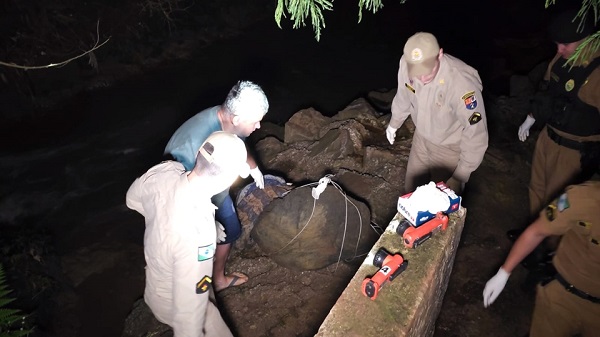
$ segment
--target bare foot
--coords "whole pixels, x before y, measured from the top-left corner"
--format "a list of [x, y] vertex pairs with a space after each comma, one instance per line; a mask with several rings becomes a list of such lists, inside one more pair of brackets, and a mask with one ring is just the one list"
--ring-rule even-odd
[[240, 286], [248, 281], [248, 276], [242, 273], [238, 272], [234, 272], [225, 276], [224, 282], [218, 282], [220, 283], [215, 282], [215, 292], [218, 292], [230, 287]]

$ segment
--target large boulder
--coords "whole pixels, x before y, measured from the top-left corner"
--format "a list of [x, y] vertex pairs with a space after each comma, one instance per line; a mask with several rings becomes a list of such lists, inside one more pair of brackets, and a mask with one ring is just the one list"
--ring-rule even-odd
[[346, 261], [365, 254], [369, 251], [380, 235], [370, 226], [370, 211], [365, 204], [347, 196], [345, 192], [336, 185], [330, 183], [320, 195], [318, 199], [314, 199], [311, 193], [313, 184], [294, 189], [281, 198], [275, 199], [263, 210], [253, 228], [251, 236], [262, 250], [279, 265], [296, 270], [313, 270], [322, 268], [339, 261]]

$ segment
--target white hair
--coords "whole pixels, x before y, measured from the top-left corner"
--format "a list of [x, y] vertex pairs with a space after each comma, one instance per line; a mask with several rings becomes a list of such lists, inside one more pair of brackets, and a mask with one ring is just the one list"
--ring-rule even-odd
[[238, 81], [236, 85], [229, 92], [223, 106], [228, 113], [241, 117], [243, 119], [252, 119], [257, 117], [262, 118], [267, 113], [269, 106], [267, 98], [261, 87], [254, 83], [249, 81]]

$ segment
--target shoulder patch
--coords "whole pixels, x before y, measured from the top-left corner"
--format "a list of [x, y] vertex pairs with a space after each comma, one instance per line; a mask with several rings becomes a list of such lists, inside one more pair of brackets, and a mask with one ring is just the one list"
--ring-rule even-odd
[[551, 221], [555, 220], [556, 216], [556, 210], [557, 210], [556, 206], [555, 206], [551, 204], [546, 207], [545, 212], [546, 218], [550, 221]]
[[415, 93], [415, 89], [410, 85], [407, 83], [405, 83], [405, 87], [414, 93]]
[[474, 91], [470, 91], [463, 95], [461, 98], [464, 102], [465, 106], [468, 110], [472, 110], [476, 108], [477, 106], [477, 102]]
[[479, 122], [482, 118], [481, 114], [478, 112], [474, 112], [469, 118], [468, 120], [471, 126]]
[[199, 262], [211, 259], [213, 258], [215, 251], [215, 244], [209, 244], [211, 245], [202, 246], [198, 247], [198, 260]]
[[210, 286], [212, 283], [212, 279], [210, 276], [206, 275], [196, 284], [196, 294], [201, 294], [205, 293], [209, 290]]
[[570, 204], [566, 193], [564, 193], [558, 198], [557, 203], [557, 207], [559, 212], [562, 212], [570, 207]]

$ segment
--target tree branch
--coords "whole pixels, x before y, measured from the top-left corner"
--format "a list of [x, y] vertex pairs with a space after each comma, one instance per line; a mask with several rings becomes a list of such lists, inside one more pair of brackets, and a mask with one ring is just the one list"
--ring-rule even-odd
[[99, 34], [99, 20], [97, 26], [97, 38], [95, 43], [92, 48], [76, 56], [61, 62], [57, 63], [52, 63], [47, 65], [39, 66], [28, 66], [20, 65], [13, 63], [11, 63], [0, 61], [0, 65], [6, 66], [8, 67], [26, 70], [32, 70], [45, 69], [53, 67], [61, 67], [75, 60], [93, 52], [101, 47], [109, 41], [111, 37], [109, 37], [103, 42], [99, 44], [100, 39]]

